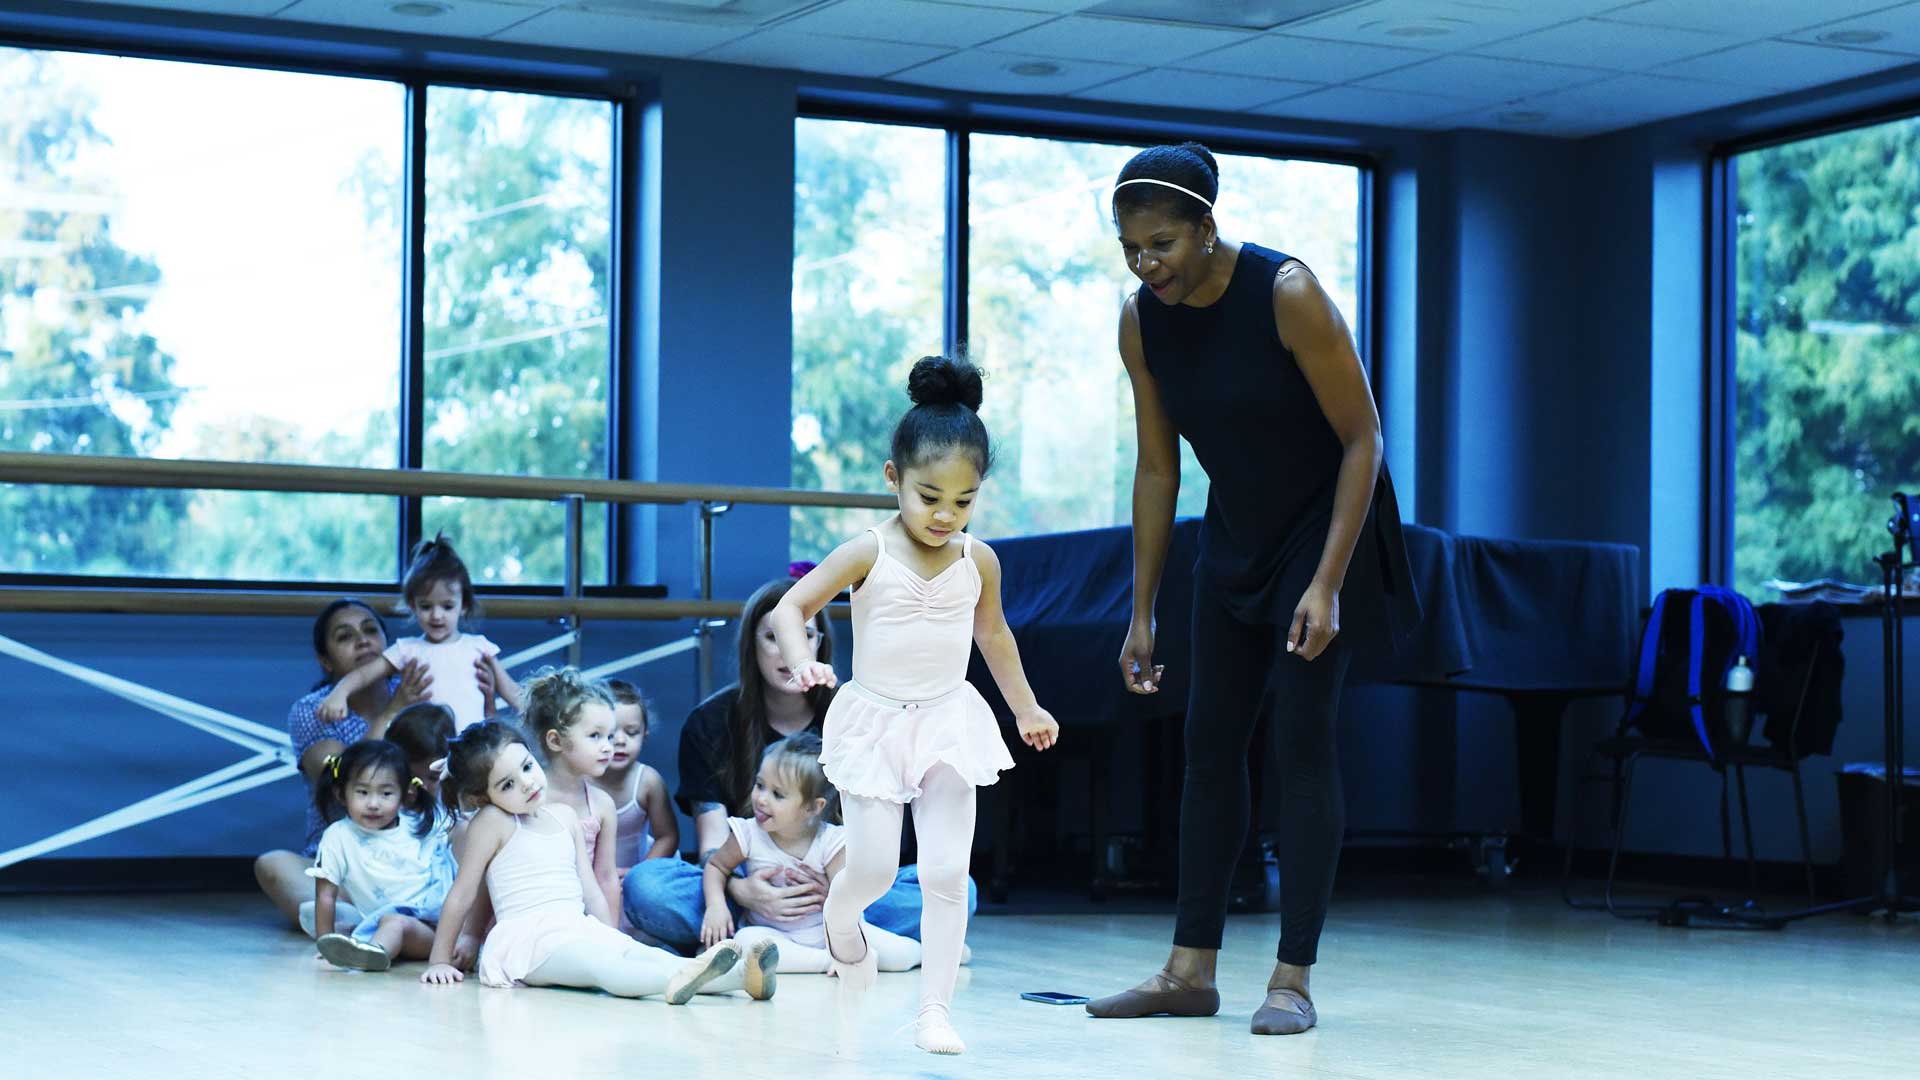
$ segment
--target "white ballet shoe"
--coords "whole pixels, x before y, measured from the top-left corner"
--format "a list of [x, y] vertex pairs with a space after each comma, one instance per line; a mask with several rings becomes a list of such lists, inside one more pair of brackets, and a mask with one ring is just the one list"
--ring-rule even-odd
[[371, 942], [362, 942], [343, 933], [331, 933], [317, 938], [316, 945], [319, 952], [328, 962], [338, 967], [369, 971], [385, 971], [391, 967], [391, 957], [381, 946]]
[[838, 959], [833, 948], [831, 931], [828, 931], [828, 950], [830, 958], [829, 975], [840, 978], [842, 987], [851, 991], [864, 991], [871, 988], [877, 980], [878, 968], [878, 956], [862, 930], [861, 936], [864, 952], [858, 961], [843, 961]]
[[769, 1000], [775, 995], [779, 960], [779, 953], [776, 942], [770, 938], [761, 937], [753, 941], [745, 950], [744, 965], [744, 987], [750, 998], [757, 1001]]
[[739, 962], [741, 954], [739, 947], [731, 938], [718, 943], [679, 969], [670, 980], [665, 991], [665, 1000], [671, 1005], [685, 1005], [704, 987], [728, 972]]
[[957, 1055], [965, 1052], [965, 1043], [951, 1023], [948, 1010], [944, 1006], [930, 1005], [923, 1008], [915, 1022], [915, 1043], [918, 1048], [930, 1053], [946, 1055]]

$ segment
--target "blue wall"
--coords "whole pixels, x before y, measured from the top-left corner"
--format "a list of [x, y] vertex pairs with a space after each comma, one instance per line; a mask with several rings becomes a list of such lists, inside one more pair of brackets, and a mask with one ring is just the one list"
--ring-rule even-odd
[[[1123, 120], [1131, 131], [1269, 140], [1375, 155], [1381, 267], [1374, 328], [1388, 454], [1414, 519], [1463, 532], [1497, 536], [1622, 541], [1642, 548], [1648, 590], [1704, 577], [1704, 163], [1717, 140], [1920, 96], [1920, 80], [1894, 75], [1638, 131], [1573, 142], [1483, 132], [1415, 133], [1129, 108]], [[634, 423], [623, 466], [638, 479], [784, 485], [789, 479], [793, 121], [799, 81], [789, 73], [460, 43], [464, 56], [531, 55], [574, 63], [653, 88], [653, 104], [637, 127], [644, 184], [629, 313], [637, 332], [622, 391]], [[1354, 826], [1383, 830], [1516, 827], [1510, 719], [1498, 701], [1393, 689], [1352, 694], [1344, 743]], [[224, 743], [12, 661], [1, 661], [35, 775], [0, 824], [0, 848], [24, 842], [235, 759]], [[313, 676], [304, 619], [3, 616], [0, 632], [93, 666], [275, 725]], [[297, 838], [302, 792], [290, 782], [65, 852], [77, 856], [249, 854]], [[1639, 850], [1713, 854], [1719, 845], [1701, 777], [1675, 772], [1644, 783]], [[715, 592], [740, 597], [787, 561], [786, 511], [743, 507], [719, 524]], [[633, 512], [634, 575], [691, 595], [695, 518], [686, 508]], [[1872, 623], [1851, 622], [1843, 758], [1877, 754], [1879, 649]], [[680, 657], [640, 675], [663, 720], [645, 756], [670, 773], [678, 722], [692, 703], [692, 660]], [[684, 634], [683, 626], [588, 627], [588, 663]], [[1055, 120], [1115, 122], [1083, 103], [932, 97], [954, 113], [1048, 109]], [[1592, 703], [1570, 716], [1562, 779], [1570, 779], [1578, 748], [1613, 722], [1614, 706]], [[1810, 786], [1822, 855], [1838, 850], [1830, 783]], [[1562, 784], [1562, 826], [1590, 843], [1594, 824]], [[510, 648], [537, 641], [544, 627], [498, 622], [488, 632]], [[177, 27], [256, 27], [244, 22], [147, 13], [138, 18]], [[293, 32], [342, 41], [341, 33], [278, 26], [262, 33], [284, 45]], [[415, 49], [420, 40], [356, 33], [353, 42]], [[829, 89], [901, 91], [838, 80], [814, 80]], [[1773, 816], [1784, 804], [1760, 787], [1755, 794]]]
[[[647, 480], [786, 487], [790, 481], [791, 361], [795, 88], [791, 75], [763, 70], [692, 65], [675, 68], [661, 79], [657, 106], [647, 114], [649, 173], [658, 185], [640, 223], [654, 257], [639, 270], [658, 303], [649, 315], [658, 330], [640, 382], [654, 433], [655, 469], [635, 476]], [[738, 506], [715, 529], [715, 595], [743, 597], [788, 560], [788, 511], [780, 506]], [[676, 596], [694, 594], [695, 515], [687, 510], [662, 509], [656, 536], [657, 578]]]
[[[6, 799], [9, 812], [0, 816], [0, 851], [25, 844], [237, 761], [250, 752], [63, 676], [7, 658], [0, 663], [12, 702], [11, 727], [30, 767], [26, 779]], [[311, 619], [147, 616], [0, 616], [0, 633], [69, 661], [282, 729], [289, 705], [319, 678], [310, 643]], [[245, 854], [299, 843], [303, 828], [305, 788], [292, 779], [60, 851], [59, 857]], [[685, 653], [635, 674], [666, 717], [684, 716], [691, 703], [693, 660]], [[589, 627], [583, 657], [590, 665], [646, 648], [683, 633], [678, 627]], [[481, 629], [509, 653], [552, 637], [554, 629], [537, 622], [484, 621]], [[673, 724], [644, 747], [644, 760], [664, 768], [671, 767]], [[398, 620], [389, 620], [390, 631], [406, 632]]]

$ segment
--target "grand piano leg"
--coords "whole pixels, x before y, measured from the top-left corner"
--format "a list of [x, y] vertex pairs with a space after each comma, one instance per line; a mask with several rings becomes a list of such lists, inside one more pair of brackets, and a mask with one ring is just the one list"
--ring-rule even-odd
[[1563, 717], [1572, 695], [1559, 691], [1508, 691], [1503, 694], [1514, 712], [1517, 777], [1521, 808], [1522, 838], [1527, 843], [1550, 847], [1555, 842], [1557, 817], [1557, 797], [1561, 758]]

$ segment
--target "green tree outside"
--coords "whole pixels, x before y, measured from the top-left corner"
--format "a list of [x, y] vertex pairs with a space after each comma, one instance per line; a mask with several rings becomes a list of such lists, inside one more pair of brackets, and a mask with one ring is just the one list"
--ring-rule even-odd
[[[882, 472], [893, 427], [910, 403], [905, 392], [906, 376], [915, 358], [941, 352], [944, 239], [944, 133], [937, 129], [804, 119], [796, 126], [795, 255], [793, 283], [792, 486], [813, 490], [884, 491]], [[876, 511], [796, 508], [790, 513], [790, 549], [796, 557], [817, 559], [884, 516]]]
[[[1114, 175], [1138, 147], [977, 133], [970, 142], [969, 355], [989, 375], [982, 415], [995, 441], [996, 468], [972, 526], [983, 537], [1013, 536], [1114, 525], [1129, 516], [1135, 441], [1131, 397], [1117, 353], [1116, 330], [1121, 303], [1136, 284], [1122, 262], [1106, 206]], [[797, 486], [877, 491], [890, 431], [905, 407], [904, 377], [913, 359], [936, 350], [941, 336], [944, 132], [856, 122], [802, 119], [797, 130], [793, 483]], [[1359, 172], [1346, 165], [1222, 155], [1222, 233], [1284, 249], [1305, 259], [1355, 324]], [[817, 558], [874, 520], [873, 512], [795, 512], [791, 548], [797, 557]], [[1179, 514], [1196, 515], [1206, 506], [1206, 477], [1185, 447]]]
[[1885, 524], [1892, 512], [1890, 493], [1920, 487], [1920, 289], [1920, 120], [1905, 120], [1749, 152], [1737, 158], [1734, 586], [1759, 599], [1767, 579], [1880, 581], [1872, 557], [1890, 546]]
[[[149, 453], [167, 427], [180, 392], [172, 380], [173, 359], [140, 324], [148, 289], [160, 274], [156, 263], [117, 244], [109, 222], [116, 178], [86, 174], [80, 162], [88, 149], [106, 141], [91, 123], [92, 100], [84, 88], [62, 78], [53, 55], [0, 48], [0, 131], [9, 197], [0, 200], [0, 249], [0, 291], [0, 446], [10, 451], [134, 455]], [[0, 485], [0, 520], [6, 520], [9, 541], [0, 555], [0, 570], [15, 572], [140, 573], [167, 562], [168, 545], [191, 497], [182, 491]]]
[[[429, 228], [427, 262], [427, 468], [596, 478], [607, 474], [612, 106], [601, 102], [433, 87], [429, 92]], [[365, 421], [347, 430], [314, 432], [283, 419], [239, 413], [176, 432], [180, 387], [174, 357], [146, 323], [145, 308], [166, 279], [156, 258], [124, 249], [114, 231], [124, 164], [95, 120], [102, 107], [91, 86], [121, 87], [136, 68], [181, 68], [149, 61], [0, 48], [0, 162], [0, 444], [10, 450], [394, 467], [398, 462], [399, 341], [393, 341], [392, 396], [366, 402]], [[0, 559], [4, 571], [288, 580], [390, 580], [396, 571], [397, 501], [381, 497], [28, 486], [0, 487], [0, 509], [16, 538]], [[509, 501], [429, 500], [424, 525], [455, 536], [479, 580], [498, 583], [559, 580], [564, 558], [560, 507]], [[361, 204], [377, 265], [398, 266], [402, 242], [397, 135], [345, 170], [342, 195]], [[246, 73], [204, 65], [186, 81], [201, 92], [236, 79], [262, 93], [285, 85], [303, 110], [331, 90], [312, 75]], [[604, 506], [587, 513], [588, 581], [606, 579]]]
[[[436, 87], [428, 95], [425, 468], [516, 475], [605, 478], [608, 470], [613, 109], [608, 102]], [[433, 499], [423, 507], [424, 532], [447, 531], [479, 583], [558, 582], [564, 570], [563, 512], [558, 505], [499, 500]], [[606, 581], [606, 506], [597, 503], [586, 511], [585, 580]], [[392, 195], [387, 192], [369, 200], [374, 214]]]

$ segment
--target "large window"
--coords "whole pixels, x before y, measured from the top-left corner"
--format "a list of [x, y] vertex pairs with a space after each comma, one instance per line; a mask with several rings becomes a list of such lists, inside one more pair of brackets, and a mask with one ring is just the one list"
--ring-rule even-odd
[[[905, 395], [906, 374], [917, 357], [942, 351], [946, 136], [936, 129], [802, 118], [796, 128], [795, 254], [792, 294], [794, 347], [793, 379], [792, 482], [798, 489], [884, 491], [882, 472], [893, 425], [909, 403]], [[875, 519], [873, 511], [794, 509], [791, 513], [791, 549], [797, 554], [816, 559]]]
[[[1131, 396], [1114, 346], [1118, 312], [1136, 283], [1121, 260], [1106, 202], [1114, 176], [1139, 146], [975, 132], [963, 134], [849, 121], [804, 119], [799, 122], [796, 205], [794, 482], [797, 486], [876, 491], [889, 431], [907, 404], [902, 388], [908, 364], [943, 341], [941, 255], [947, 248], [944, 167], [949, 136], [966, 138], [968, 243], [964, 279], [944, 284], [965, 297], [968, 354], [990, 375], [982, 415], [996, 441], [996, 471], [973, 528], [985, 537], [1021, 535], [1115, 525], [1129, 515], [1135, 444]], [[1347, 165], [1223, 154], [1220, 220], [1225, 234], [1279, 248], [1306, 260], [1355, 327], [1360, 244], [1361, 170]], [[814, 559], [875, 514], [795, 514], [793, 553]], [[1180, 514], [1199, 514], [1205, 506], [1206, 479], [1184, 445]]]
[[[1120, 305], [1139, 285], [1120, 257], [1108, 204], [1114, 177], [1139, 147], [1000, 135], [970, 135], [968, 304], [971, 356], [992, 374], [984, 415], [997, 442], [998, 470], [973, 526], [984, 536], [1016, 536], [1113, 525], [1129, 519], [1136, 442], [1131, 393], [1115, 346]], [[1359, 171], [1351, 166], [1219, 154], [1223, 193], [1217, 216], [1225, 235], [1286, 250], [1312, 266], [1344, 313], [1356, 321]], [[1183, 441], [1180, 515], [1197, 515], [1205, 509], [1207, 480]]]
[[1741, 153], [1730, 162], [1734, 193], [1734, 339], [1732, 543], [1735, 587], [1759, 598], [1768, 579], [1879, 582], [1871, 558], [1888, 547], [1889, 493], [1920, 486], [1920, 333], [1920, 250], [1915, 241], [1920, 202], [1920, 120], [1904, 120]]
[[[607, 477], [613, 113], [607, 102], [475, 90], [433, 89], [428, 98], [424, 468], [563, 477]], [[563, 518], [559, 508], [496, 500], [435, 499], [424, 507], [425, 533], [445, 529], [458, 543], [478, 583], [557, 582], [564, 567]], [[587, 514], [585, 580], [606, 581], [605, 511]]]
[[[425, 468], [565, 476], [607, 476], [613, 107], [608, 101], [498, 93], [369, 79], [0, 47], [0, 446], [3, 450], [395, 468], [417, 458]], [[9, 523], [0, 572], [359, 582], [391, 580], [398, 570], [404, 521], [394, 498], [20, 485], [0, 488], [0, 517]], [[454, 537], [480, 580], [496, 584], [555, 582], [561, 577], [563, 517], [557, 508], [428, 500], [421, 524]], [[426, 169], [424, 295], [412, 298], [404, 281], [408, 176]], [[588, 581], [605, 580], [606, 513], [589, 514]], [[401, 350], [409, 300], [419, 305], [426, 331], [417, 360]], [[425, 387], [419, 431], [402, 415], [402, 387], [415, 378]], [[407, 157], [412, 108], [426, 109], [425, 163]]]
[[[396, 186], [403, 159], [405, 90], [393, 83], [90, 55], [0, 49], [0, 411], [0, 446], [8, 450], [388, 467], [399, 465], [397, 431], [400, 264], [398, 209], [364, 201], [365, 184]], [[398, 526], [391, 500], [363, 497], [32, 486], [0, 486], [0, 518], [8, 523], [0, 570], [18, 572], [376, 580], [393, 575]]]

